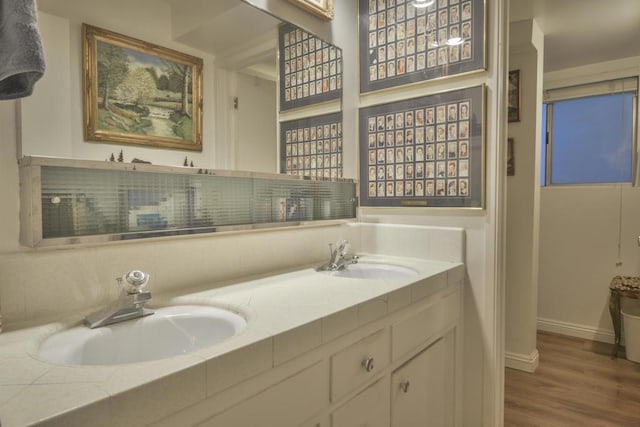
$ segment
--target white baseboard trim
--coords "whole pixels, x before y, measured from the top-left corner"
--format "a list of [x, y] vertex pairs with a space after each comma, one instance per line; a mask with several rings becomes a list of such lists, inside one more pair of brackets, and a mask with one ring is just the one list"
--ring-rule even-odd
[[599, 329], [588, 326], [576, 324], [549, 319], [537, 318], [537, 329], [543, 331], [548, 332], [595, 341], [613, 344], [615, 340], [615, 336], [613, 331]]
[[539, 364], [539, 354], [537, 349], [533, 349], [535, 350], [529, 355], [523, 354], [513, 353], [506, 351], [505, 354], [505, 367], [511, 368], [531, 373], [535, 372]]

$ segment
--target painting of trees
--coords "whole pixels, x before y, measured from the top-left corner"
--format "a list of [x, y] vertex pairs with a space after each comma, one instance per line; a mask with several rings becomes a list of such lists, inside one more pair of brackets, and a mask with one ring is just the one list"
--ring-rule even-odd
[[157, 85], [152, 75], [147, 69], [141, 68], [137, 68], [127, 75], [123, 82], [117, 86], [117, 90], [114, 97], [122, 102], [132, 104], [137, 106], [141, 106], [151, 102], [154, 100], [158, 91]]
[[118, 87], [126, 77], [128, 72], [128, 62], [123, 48], [99, 42], [97, 43], [98, 55], [98, 93], [102, 98], [101, 105], [104, 110], [109, 110], [109, 95], [110, 91]]
[[201, 129], [202, 125], [201, 110], [202, 60], [187, 55], [94, 27], [83, 24], [85, 56], [85, 91], [89, 100], [85, 102], [85, 112], [88, 119], [85, 134], [88, 139], [124, 142], [138, 144], [201, 150]]
[[168, 76], [169, 86], [173, 90], [181, 93], [181, 113], [187, 116], [190, 116], [189, 105], [189, 91], [191, 79], [191, 68], [186, 65], [168, 61], [164, 61]]

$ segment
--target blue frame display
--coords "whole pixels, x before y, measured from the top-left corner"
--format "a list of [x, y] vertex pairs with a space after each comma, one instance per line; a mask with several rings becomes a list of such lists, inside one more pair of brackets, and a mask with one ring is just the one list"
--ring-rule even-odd
[[484, 0], [436, 0], [428, 7], [416, 7], [411, 0], [359, 0], [360, 70], [360, 92], [363, 93], [465, 73], [486, 69], [486, 58], [485, 5]]
[[363, 108], [359, 112], [360, 158], [360, 206], [408, 206], [484, 208], [484, 156], [485, 85], [473, 87]]
[[333, 113], [324, 115], [309, 117], [280, 123], [280, 172], [286, 174], [337, 179], [343, 177], [343, 151], [342, 128], [342, 113]]
[[279, 48], [280, 110], [284, 111], [334, 100], [340, 100], [342, 96], [342, 50], [288, 22], [279, 26]]

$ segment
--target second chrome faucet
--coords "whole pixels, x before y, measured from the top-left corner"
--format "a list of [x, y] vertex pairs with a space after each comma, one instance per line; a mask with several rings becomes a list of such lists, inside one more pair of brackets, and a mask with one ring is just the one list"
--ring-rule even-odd
[[358, 262], [359, 257], [355, 255], [348, 255], [348, 252], [350, 245], [348, 241], [343, 239], [337, 242], [335, 245], [330, 243], [330, 258], [328, 262], [317, 269], [319, 271], [338, 271], [343, 269], [350, 264], [354, 264]]

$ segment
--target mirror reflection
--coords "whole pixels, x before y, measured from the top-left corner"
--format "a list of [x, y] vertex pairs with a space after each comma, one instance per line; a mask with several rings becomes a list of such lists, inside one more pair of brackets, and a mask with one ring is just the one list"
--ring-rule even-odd
[[[222, 111], [229, 111], [225, 124], [228, 130], [227, 137], [227, 144], [231, 160], [228, 165], [229, 169], [274, 173], [278, 172], [278, 140], [277, 136], [278, 120], [277, 94], [278, 88], [277, 61], [278, 48], [277, 44], [278, 28], [282, 21], [240, 0], [216, 2], [213, 10], [209, 10], [211, 17], [206, 22], [181, 36], [179, 41], [213, 55], [215, 67], [221, 76], [215, 78], [221, 83], [216, 85], [216, 107]], [[181, 0], [169, 0], [175, 8], [180, 7]]]
[[[47, 57], [47, 71], [36, 93], [22, 103], [22, 127], [21, 156], [46, 156], [88, 160], [108, 160], [113, 153], [116, 160], [122, 150], [124, 163], [137, 158], [158, 165], [182, 166], [186, 162], [200, 168], [228, 169], [275, 173], [282, 172], [284, 141], [280, 141], [280, 124], [293, 120], [340, 112], [341, 106], [340, 96], [315, 104], [281, 108], [280, 94], [284, 92], [284, 78], [277, 76], [282, 63], [278, 64], [279, 32], [282, 25], [289, 24], [241, 0], [218, 0], [214, 2], [203, 2], [196, 0], [150, 0], [132, 3], [118, 0], [106, 8], [102, 0], [39, 0], [38, 5], [40, 27]], [[82, 113], [81, 68], [82, 60], [80, 27], [83, 22], [204, 59], [203, 88], [203, 148], [202, 153], [87, 141], [82, 138]], [[296, 88], [302, 94], [324, 89], [323, 62], [317, 63], [315, 54], [313, 65], [301, 55], [295, 73]], [[341, 83], [341, 72], [336, 63], [339, 50], [317, 39], [318, 59], [322, 59], [323, 51], [327, 47], [326, 88], [337, 88]], [[321, 82], [309, 90], [312, 75]], [[51, 100], [55, 100], [59, 108], [51, 109]], [[299, 159], [304, 167], [305, 157]], [[302, 155], [311, 155], [303, 149]], [[34, 122], [45, 126], [33, 126]], [[302, 47], [309, 49], [309, 43]]]

